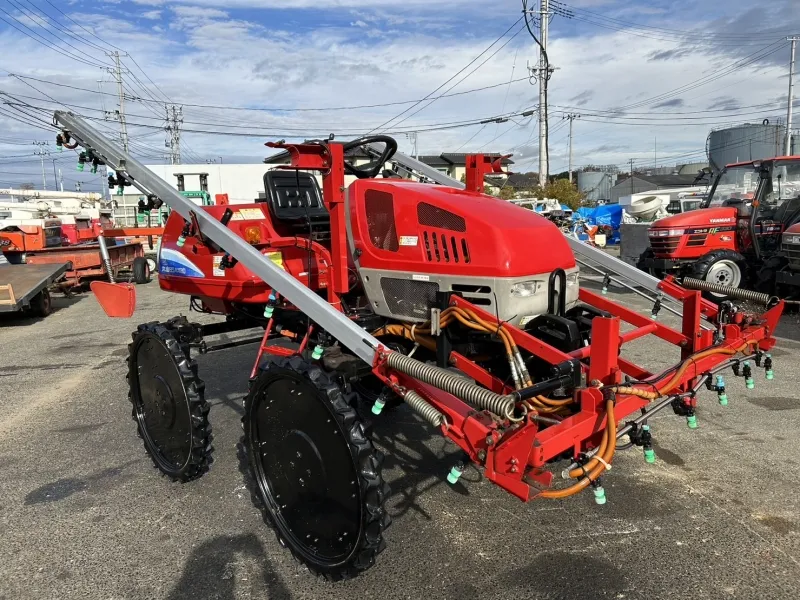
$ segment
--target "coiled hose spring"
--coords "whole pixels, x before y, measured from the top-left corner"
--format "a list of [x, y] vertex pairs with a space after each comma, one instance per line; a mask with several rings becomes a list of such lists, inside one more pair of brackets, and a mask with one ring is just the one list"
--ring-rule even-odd
[[388, 366], [453, 395], [473, 405], [502, 417], [512, 416], [515, 405], [513, 397], [500, 395], [481, 387], [466, 379], [450, 371], [421, 362], [397, 352], [390, 352], [387, 357]]
[[684, 277], [681, 281], [684, 288], [717, 293], [741, 300], [751, 301], [769, 306], [775, 304], [779, 301], [777, 297], [768, 294], [726, 286], [689, 277]]
[[418, 414], [429, 423], [435, 427], [439, 427], [446, 422], [444, 415], [413, 390], [407, 390], [403, 396], [405, 402]]

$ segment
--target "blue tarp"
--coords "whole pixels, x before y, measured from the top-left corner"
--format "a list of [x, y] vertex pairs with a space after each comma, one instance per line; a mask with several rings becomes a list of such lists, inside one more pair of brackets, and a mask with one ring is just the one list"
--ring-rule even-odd
[[608, 244], [619, 244], [619, 229], [622, 218], [623, 208], [617, 204], [611, 204], [609, 205], [602, 205], [595, 208], [583, 207], [579, 208], [577, 212], [583, 218], [591, 225], [610, 225], [614, 231], [607, 241]]

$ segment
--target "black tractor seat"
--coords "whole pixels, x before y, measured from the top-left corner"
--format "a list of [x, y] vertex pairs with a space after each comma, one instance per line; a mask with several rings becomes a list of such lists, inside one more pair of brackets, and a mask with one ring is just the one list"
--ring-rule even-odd
[[800, 197], [785, 200], [776, 208], [774, 215], [774, 220], [780, 222], [787, 228], [800, 220]]
[[271, 216], [274, 222], [289, 226], [296, 233], [324, 233], [330, 233], [330, 216], [322, 201], [322, 196], [319, 186], [315, 177], [309, 173], [291, 170], [274, 169], [264, 173], [265, 197], [258, 200], [266, 202]]

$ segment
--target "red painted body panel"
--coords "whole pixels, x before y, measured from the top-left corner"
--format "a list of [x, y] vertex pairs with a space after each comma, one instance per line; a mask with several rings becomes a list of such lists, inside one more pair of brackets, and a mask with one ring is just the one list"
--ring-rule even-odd
[[715, 208], [700, 209], [674, 215], [657, 220], [652, 224], [651, 229], [688, 228], [716, 227], [735, 224], [737, 213], [736, 209], [732, 207], [713, 207]]
[[[355, 181], [349, 188], [350, 216], [356, 250], [362, 253], [359, 259], [361, 267], [469, 277], [514, 277], [552, 272], [556, 268], [571, 269], [576, 263], [568, 243], [553, 223], [529, 210], [482, 194], [440, 186], [396, 180], [364, 180]], [[369, 191], [385, 192], [392, 195], [396, 237], [400, 240], [397, 252], [378, 248], [370, 237], [365, 195]], [[463, 218], [465, 231], [420, 225], [417, 210], [420, 201]], [[435, 233], [440, 248], [443, 235], [448, 248], [437, 261], [432, 240], [430, 259], [425, 246], [425, 232], [431, 240]], [[468, 261], [463, 255], [463, 242], [468, 247]], [[458, 256], [454, 256], [452, 248], [454, 238]]]
[[[229, 302], [266, 303], [271, 292], [270, 288], [242, 265], [238, 264], [214, 275], [215, 258], [218, 264], [224, 252], [215, 252], [195, 237], [187, 237], [183, 247], [179, 249], [177, 242], [184, 224], [183, 218], [173, 211], [165, 224], [160, 251], [174, 251], [186, 257], [204, 276], [198, 277], [170, 273], [167, 266], [161, 265], [158, 279], [161, 288], [168, 291], [211, 299], [223, 299]], [[324, 289], [327, 284], [323, 276], [327, 271], [327, 266], [317, 253], [310, 253], [300, 246], [273, 250], [280, 253], [280, 262], [286, 270], [304, 284], [314, 289]], [[284, 232], [276, 231], [267, 214], [267, 207], [262, 203], [247, 205], [235, 205], [235, 212], [249, 217], [260, 212], [261, 218], [232, 218], [228, 227], [244, 238], [246, 229], [257, 227], [263, 243], [253, 245], [266, 253], [273, 252], [268, 246], [267, 240], [282, 238]], [[228, 207], [224, 205], [199, 207], [219, 219]]]

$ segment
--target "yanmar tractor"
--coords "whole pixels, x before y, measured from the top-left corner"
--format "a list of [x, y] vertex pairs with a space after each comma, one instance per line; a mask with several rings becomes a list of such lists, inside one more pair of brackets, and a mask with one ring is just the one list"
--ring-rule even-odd
[[[208, 345], [205, 336], [260, 325], [263, 331], [243, 410], [241, 450], [248, 467], [250, 494], [283, 545], [313, 573], [335, 580], [355, 576], [374, 564], [390, 520], [385, 504], [389, 491], [380, 471], [383, 457], [370, 440], [368, 421], [396, 418], [391, 406], [403, 403], [427, 425], [463, 450], [462, 458], [441, 474], [454, 485], [470, 462], [489, 480], [522, 500], [567, 498], [590, 487], [597, 505], [607, 502], [601, 479], [613, 463], [619, 437], [642, 451], [648, 463], [655, 460], [648, 417], [668, 407], [696, 429], [700, 389], [715, 390], [722, 405], [728, 402], [721, 371], [731, 367], [751, 385], [756, 364], [772, 379], [772, 336], [784, 305], [779, 301], [762, 315], [745, 312], [730, 301], [719, 307], [671, 281], [660, 282], [612, 258], [636, 280], [681, 308], [682, 326], [676, 330], [579, 286], [575, 252], [603, 253], [564, 236], [554, 224], [531, 211], [481, 193], [484, 175], [500, 167], [482, 156], [469, 156], [466, 189], [432, 171], [445, 185], [377, 177], [388, 160], [425, 167], [398, 153], [394, 139], [378, 135], [343, 144], [331, 140], [266, 145], [288, 151], [291, 164], [265, 173], [265, 201], [244, 205], [197, 207], [77, 116], [57, 111], [55, 121], [87, 151], [99, 156], [130, 183], [173, 208], [162, 238], [159, 280], [162, 289], [190, 296], [195, 309], [224, 316], [219, 322], [201, 326], [181, 317], [139, 325], [129, 347], [128, 380], [134, 421], [155, 466], [172, 480], [187, 483], [208, 471], [213, 453], [209, 408], [193, 353], [220, 350], [238, 342]], [[649, 334], [677, 347], [675, 365], [655, 374], [625, 358], [626, 344]], [[108, 292], [95, 292], [108, 312], [129, 317], [133, 308], [133, 288], [110, 284]], [[371, 164], [357, 167], [344, 162], [346, 150], [365, 147], [377, 156]], [[358, 178], [346, 187], [345, 172]], [[309, 171], [322, 175], [322, 189]], [[554, 484], [554, 471], [566, 483]]]
[[710, 300], [719, 300], [729, 297], [730, 288], [755, 289], [759, 292], [789, 297], [800, 293], [800, 278], [789, 269], [794, 237], [782, 235], [800, 221], [800, 156], [733, 164], [726, 167], [717, 177], [707, 198], [699, 209], [658, 220], [649, 229], [650, 246], [639, 259], [638, 267], [658, 277], [668, 274], [705, 281], [714, 287], [706, 292]]

